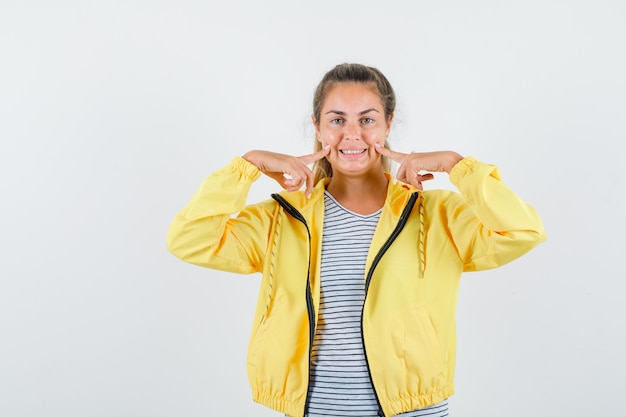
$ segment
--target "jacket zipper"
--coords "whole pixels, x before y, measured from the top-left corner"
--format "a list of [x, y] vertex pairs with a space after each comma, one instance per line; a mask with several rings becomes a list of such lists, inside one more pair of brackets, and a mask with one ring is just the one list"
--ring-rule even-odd
[[[272, 198], [278, 202], [290, 215], [302, 223], [307, 230], [309, 247], [306, 289], [306, 300], [309, 322], [309, 343], [308, 368], [310, 373], [311, 365], [313, 340], [314, 340], [315, 315], [310, 284], [311, 239], [310, 230], [304, 216], [281, 196], [277, 194], [271, 194]], [[416, 202], [419, 194], [415, 191], [411, 196], [403, 210], [399, 219], [398, 223], [375, 257], [366, 277], [365, 288], [364, 308], [368, 293], [369, 285], [375, 269], [384, 254], [389, 248], [403, 229]], [[363, 309], [361, 315], [361, 336], [369, 378], [375, 395], [379, 410], [379, 416], [384, 417], [381, 404], [376, 389], [374, 385], [367, 353], [363, 331]], [[307, 392], [304, 410], [306, 412], [309, 403], [310, 375], [307, 384]]]
[[369, 378], [375, 395], [379, 410], [379, 416], [384, 417], [384, 415], [378, 394], [376, 390], [372, 376], [366, 348], [363, 330], [363, 316], [365, 304], [367, 297], [370, 283], [375, 269], [384, 254], [395, 240], [403, 229], [416, 202], [419, 194], [415, 191], [411, 196], [403, 210], [396, 226], [375, 257], [368, 272], [365, 283], [365, 296], [361, 316], [361, 336]]
[[312, 350], [314, 337], [315, 319], [315, 314], [311, 289], [310, 280], [311, 245], [311, 236], [309, 227], [304, 216], [281, 196], [277, 194], [271, 194], [272, 198], [278, 202], [290, 215], [302, 223], [305, 227], [307, 231], [309, 248], [308, 255], [306, 289], [306, 301], [309, 323], [309, 337], [308, 360], [308, 367], [309, 373], [307, 381], [307, 388], [304, 412], [305, 413], [308, 408], [309, 402], [310, 380], [310, 375], [312, 356]]

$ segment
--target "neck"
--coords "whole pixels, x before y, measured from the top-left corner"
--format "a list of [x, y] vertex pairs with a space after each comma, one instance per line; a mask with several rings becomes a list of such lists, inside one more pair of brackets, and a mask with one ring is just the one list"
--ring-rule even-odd
[[375, 212], [383, 206], [387, 193], [388, 180], [382, 170], [373, 174], [352, 177], [343, 175], [334, 174], [331, 180], [327, 186], [327, 191], [342, 205], [350, 210], [360, 214], [369, 214]]

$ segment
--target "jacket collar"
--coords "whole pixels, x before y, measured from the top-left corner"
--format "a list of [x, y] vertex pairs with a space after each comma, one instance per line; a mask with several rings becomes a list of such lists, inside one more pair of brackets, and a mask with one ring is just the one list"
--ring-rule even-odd
[[[413, 193], [418, 191], [415, 187], [395, 180], [389, 173], [384, 173], [388, 180], [387, 196], [385, 204], [393, 217], [399, 217], [408, 200]], [[322, 178], [316, 185], [313, 190], [310, 198], [307, 198], [302, 191], [289, 192], [285, 191], [279, 192], [282, 197], [295, 208], [303, 214], [315, 206], [318, 201], [322, 199], [327, 185], [332, 178]]]

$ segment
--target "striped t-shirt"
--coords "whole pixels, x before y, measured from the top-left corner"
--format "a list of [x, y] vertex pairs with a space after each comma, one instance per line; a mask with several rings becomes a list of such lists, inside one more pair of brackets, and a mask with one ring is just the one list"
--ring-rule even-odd
[[[364, 275], [367, 254], [381, 211], [368, 215], [354, 213], [341, 206], [329, 193], [325, 193], [325, 213], [323, 229], [321, 266], [321, 296], [317, 330], [312, 347], [312, 361], [307, 417], [328, 416], [339, 416], [378, 417], [379, 408], [367, 367], [361, 333], [361, 314], [365, 297]], [[404, 417], [414, 417], [418, 416], [439, 417], [448, 416], [448, 400], [425, 409], [400, 414]]]

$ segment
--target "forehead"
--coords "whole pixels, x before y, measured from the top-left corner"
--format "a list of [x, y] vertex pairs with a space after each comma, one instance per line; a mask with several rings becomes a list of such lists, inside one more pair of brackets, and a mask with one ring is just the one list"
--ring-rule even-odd
[[369, 83], [341, 82], [343, 83], [336, 83], [329, 87], [323, 105], [323, 109], [334, 109], [338, 106], [342, 108], [355, 108], [358, 112], [361, 107], [376, 108], [383, 108], [382, 100], [375, 84]]

